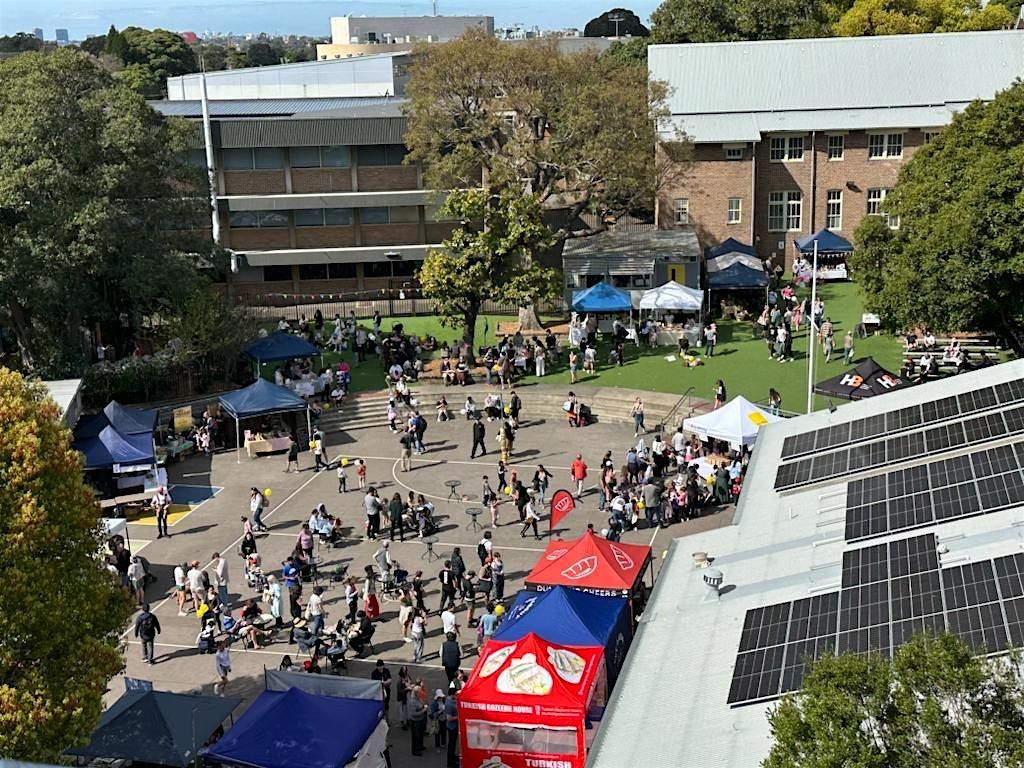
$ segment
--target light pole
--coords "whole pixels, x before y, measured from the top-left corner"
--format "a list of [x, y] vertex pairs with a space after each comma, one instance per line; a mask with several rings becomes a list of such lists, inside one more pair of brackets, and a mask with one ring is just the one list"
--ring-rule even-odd
[[816, 238], [813, 242], [812, 287], [810, 314], [810, 323], [808, 337], [808, 371], [807, 394], [807, 413], [810, 414], [813, 410], [813, 386], [815, 343], [814, 335], [816, 330], [815, 316], [818, 263], [818, 242]]
[[609, 15], [608, 20], [615, 24], [615, 38], [618, 39], [619, 37], [619, 26], [620, 22], [625, 21], [625, 18], [619, 14]]

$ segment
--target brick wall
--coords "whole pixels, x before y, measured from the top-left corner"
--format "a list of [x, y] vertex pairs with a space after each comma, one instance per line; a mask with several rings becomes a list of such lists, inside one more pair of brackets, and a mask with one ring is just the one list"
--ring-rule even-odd
[[358, 168], [357, 175], [358, 191], [384, 191], [417, 189], [417, 168], [413, 166], [369, 166]]
[[356, 241], [354, 227], [336, 226], [338, 227], [300, 227], [295, 229], [295, 248], [304, 248], [353, 247]]
[[427, 222], [425, 226], [426, 232], [426, 244], [434, 244], [440, 243], [448, 238], [457, 226], [456, 222]]
[[323, 280], [302, 280], [298, 281], [299, 291], [307, 293], [331, 293], [354, 292], [359, 290], [359, 282], [357, 278], [339, 278], [341, 279]]
[[276, 293], [292, 293], [295, 289], [292, 281], [250, 282], [238, 282], [232, 281], [231, 286], [231, 291], [236, 295], [252, 295]]
[[351, 170], [347, 168], [328, 168], [326, 169], [292, 169], [292, 191], [297, 194], [323, 192], [347, 192], [352, 190]]
[[290, 247], [289, 228], [256, 228], [252, 229], [244, 228], [229, 228], [228, 233], [228, 239], [227, 246], [236, 250], [269, 250], [286, 249]]
[[285, 170], [261, 170], [259, 171], [223, 171], [224, 187], [224, 193], [229, 195], [258, 194], [281, 194], [286, 193]]
[[408, 224], [366, 225], [361, 225], [361, 241], [363, 246], [412, 245], [421, 244], [419, 224], [409, 223]]

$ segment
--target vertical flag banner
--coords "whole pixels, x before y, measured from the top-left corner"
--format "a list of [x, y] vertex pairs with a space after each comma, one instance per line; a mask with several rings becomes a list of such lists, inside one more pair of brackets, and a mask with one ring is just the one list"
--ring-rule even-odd
[[551, 498], [550, 507], [549, 531], [554, 529], [557, 524], [575, 509], [575, 501], [570, 491], [562, 489], [555, 492]]

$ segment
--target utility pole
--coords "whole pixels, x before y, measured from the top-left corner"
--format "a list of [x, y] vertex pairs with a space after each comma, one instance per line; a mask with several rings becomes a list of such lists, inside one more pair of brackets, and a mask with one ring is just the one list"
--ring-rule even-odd
[[608, 20], [615, 24], [615, 38], [618, 39], [619, 37], [619, 24], [627, 19], [619, 14], [609, 15]]

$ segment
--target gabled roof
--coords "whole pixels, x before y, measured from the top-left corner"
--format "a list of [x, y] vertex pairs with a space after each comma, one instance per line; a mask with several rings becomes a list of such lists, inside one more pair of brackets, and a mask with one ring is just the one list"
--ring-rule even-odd
[[629, 591], [642, 576], [651, 558], [651, 547], [624, 543], [614, 543], [590, 531], [574, 541], [552, 541], [524, 581], [531, 586], [552, 586], [559, 585], [579, 589], [625, 593]]
[[243, 418], [274, 413], [303, 410], [308, 406], [301, 397], [285, 387], [274, 384], [260, 377], [251, 385], [243, 389], [221, 395], [218, 402], [232, 417]]

